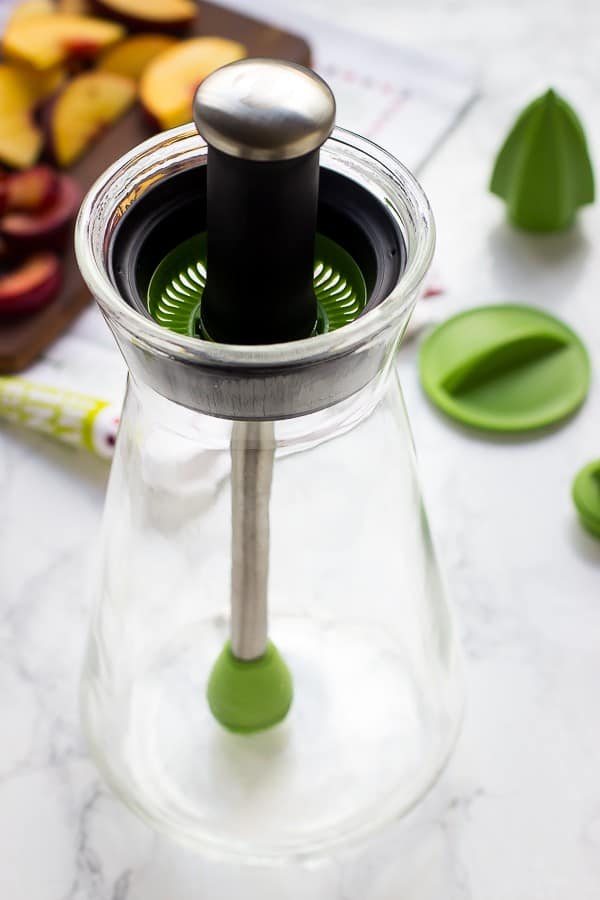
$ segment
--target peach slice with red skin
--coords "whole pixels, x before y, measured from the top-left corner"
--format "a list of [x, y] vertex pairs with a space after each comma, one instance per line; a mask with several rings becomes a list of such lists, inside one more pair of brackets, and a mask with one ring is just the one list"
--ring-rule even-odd
[[101, 71], [93, 71], [78, 75], [68, 83], [58, 96], [49, 115], [49, 123], [51, 152], [59, 166], [69, 166], [79, 158], [104, 129], [126, 112], [136, 99], [136, 86], [134, 81], [117, 74]]
[[93, 6], [101, 15], [113, 20], [119, 21], [132, 31], [140, 31], [178, 34], [185, 30], [194, 20], [198, 14], [198, 8], [194, 0], [93, 0]]
[[14, 317], [26, 315], [42, 308], [52, 301], [59, 291], [62, 280], [62, 268], [59, 258], [52, 252], [44, 251], [33, 255], [18, 264], [16, 268], [0, 274], [0, 317]]
[[108, 71], [138, 81], [148, 64], [161, 53], [171, 47], [176, 43], [174, 38], [158, 34], [138, 34], [127, 39], [104, 52], [98, 62], [98, 69]]
[[74, 180], [66, 175], [59, 175], [57, 196], [53, 203], [44, 210], [36, 212], [13, 212], [3, 215], [0, 219], [0, 237], [4, 239], [10, 253], [14, 255], [29, 253], [43, 248], [58, 250], [63, 248], [69, 233], [70, 225], [78, 210], [82, 197], [80, 189]]
[[58, 173], [46, 165], [39, 165], [30, 169], [10, 175], [0, 180], [0, 215], [13, 211], [39, 212], [50, 206], [57, 199], [60, 184]]
[[6, 56], [29, 64], [35, 68], [45, 70], [61, 64], [72, 58], [92, 58], [97, 55], [105, 48], [121, 40], [125, 33], [124, 28], [117, 23], [104, 21], [93, 17], [62, 13], [50, 13], [21, 17], [9, 24], [5, 32], [2, 46]]
[[245, 46], [238, 42], [218, 37], [200, 37], [182, 41], [155, 58], [143, 72], [140, 82], [140, 100], [153, 120], [164, 130], [191, 121], [193, 96], [197, 87], [210, 73], [224, 65], [240, 59], [248, 55]]

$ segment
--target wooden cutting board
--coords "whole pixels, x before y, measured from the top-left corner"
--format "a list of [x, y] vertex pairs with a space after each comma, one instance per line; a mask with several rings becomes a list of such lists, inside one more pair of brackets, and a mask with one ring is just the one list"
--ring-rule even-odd
[[[64, 283], [58, 296], [47, 307], [21, 320], [0, 323], [0, 374], [15, 373], [23, 369], [55, 339], [91, 300], [77, 268], [71, 238], [64, 259]], [[247, 46], [249, 56], [260, 56], [284, 59], [304, 65], [310, 65], [310, 50], [306, 41], [299, 36], [283, 31], [264, 22], [247, 17], [235, 11], [207, 2], [199, 2], [199, 17], [186, 36], [216, 35], [236, 40]], [[69, 170], [85, 192], [106, 167], [137, 144], [150, 136], [152, 132], [141, 106], [137, 104], [123, 118], [103, 134], [84, 157]]]

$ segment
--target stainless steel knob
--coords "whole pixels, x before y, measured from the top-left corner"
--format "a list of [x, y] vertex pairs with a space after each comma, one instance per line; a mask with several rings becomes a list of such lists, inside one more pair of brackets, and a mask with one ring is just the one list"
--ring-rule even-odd
[[238, 61], [216, 70], [202, 82], [196, 93], [193, 106], [194, 121], [199, 132], [209, 145], [231, 156], [252, 161], [277, 161], [293, 159], [317, 149], [330, 135], [334, 125], [336, 108], [334, 96], [326, 83], [315, 73], [299, 65], [273, 59], [251, 58]]

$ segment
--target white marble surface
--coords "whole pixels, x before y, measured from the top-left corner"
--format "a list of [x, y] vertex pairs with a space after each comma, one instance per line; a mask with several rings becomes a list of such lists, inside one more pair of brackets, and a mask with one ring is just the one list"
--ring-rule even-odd
[[[361, 848], [313, 869], [244, 871], [204, 861], [153, 835], [106, 791], [86, 755], [77, 719], [77, 677], [88, 615], [83, 586], [100, 514], [107, 473], [102, 463], [3, 425], [0, 436], [0, 695], [3, 720], [0, 743], [0, 898], [6, 900], [301, 900], [596, 900], [600, 895], [600, 714], [597, 696], [600, 677], [600, 545], [579, 530], [570, 502], [570, 481], [578, 466], [600, 454], [600, 391], [597, 370], [586, 407], [564, 428], [534, 440], [488, 440], [448, 425], [423, 400], [415, 373], [415, 346], [404, 350], [400, 366], [416, 438], [430, 516], [457, 611], [467, 660], [469, 702], [464, 731], [449, 769], [426, 801], [409, 817]], [[437, 214], [439, 233], [437, 268], [449, 293], [433, 301], [442, 315], [471, 304], [509, 299], [533, 303], [560, 314], [586, 338], [597, 368], [600, 358], [600, 205], [584, 213], [575, 232], [561, 238], [525, 239], [503, 225], [501, 205], [484, 191], [493, 153], [516, 108], [550, 83], [571, 99], [586, 120], [595, 157], [600, 163], [600, 120], [597, 115], [600, 80], [600, 7], [589, 0], [514, 0], [332, 1], [304, 0], [303, 9], [397, 41], [460, 54], [482, 66], [483, 95], [421, 176]]]

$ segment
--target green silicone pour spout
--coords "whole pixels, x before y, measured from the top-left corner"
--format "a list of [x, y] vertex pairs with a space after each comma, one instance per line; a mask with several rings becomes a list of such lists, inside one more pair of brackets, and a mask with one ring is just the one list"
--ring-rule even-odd
[[538, 232], [554, 232], [571, 226], [579, 207], [594, 202], [594, 177], [585, 135], [581, 122], [570, 105], [553, 90], [548, 90], [545, 94], [537, 98], [522, 111], [500, 150], [495, 163], [490, 185], [490, 191], [505, 200], [509, 218], [517, 227]]

